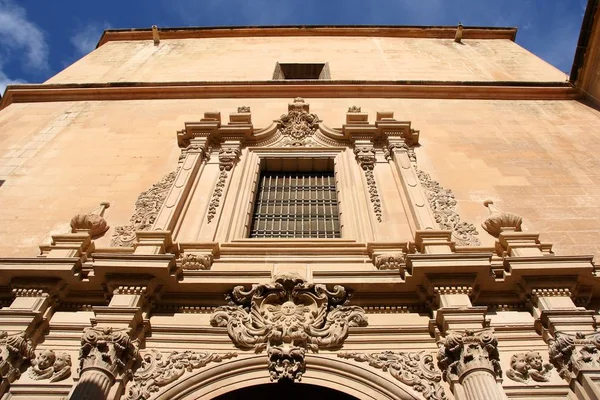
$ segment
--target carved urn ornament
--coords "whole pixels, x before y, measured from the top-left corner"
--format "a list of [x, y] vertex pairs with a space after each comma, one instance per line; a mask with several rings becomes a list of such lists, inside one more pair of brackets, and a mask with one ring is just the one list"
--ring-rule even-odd
[[346, 305], [349, 297], [345, 287], [337, 285], [330, 292], [325, 285], [308, 283], [299, 277], [291, 275], [277, 276], [271, 283], [254, 285], [247, 292], [243, 286], [235, 287], [230, 296], [230, 305], [218, 307], [211, 317], [211, 324], [215, 326], [226, 327], [229, 335], [234, 344], [241, 349], [259, 352], [267, 351], [269, 372], [272, 381], [300, 381], [306, 368], [305, 357], [307, 351], [318, 352], [319, 349], [337, 349], [341, 347], [348, 334], [350, 327], [368, 325], [364, 310], [360, 307]]
[[483, 204], [489, 209], [489, 215], [482, 224], [482, 226], [491, 236], [498, 237], [503, 232], [508, 231], [517, 232], [521, 231], [522, 219], [521, 217], [513, 213], [500, 211], [494, 204], [492, 200], [486, 200]]

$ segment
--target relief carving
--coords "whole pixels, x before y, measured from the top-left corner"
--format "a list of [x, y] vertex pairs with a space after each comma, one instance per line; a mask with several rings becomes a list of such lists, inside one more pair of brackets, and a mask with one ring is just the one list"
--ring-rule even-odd
[[45, 350], [40, 353], [36, 359], [31, 362], [31, 366], [28, 370], [29, 377], [34, 380], [43, 380], [48, 379], [52, 382], [57, 382], [68, 378], [71, 374], [71, 365], [72, 367], [71, 357], [68, 353], [62, 352], [56, 353], [52, 350]]
[[406, 261], [406, 255], [403, 253], [392, 253], [388, 254], [384, 254], [376, 256], [374, 260], [374, 264], [377, 269], [382, 270], [399, 270], [405, 265]]
[[499, 359], [498, 344], [497, 340], [492, 330], [487, 329], [477, 332], [471, 331], [459, 332], [449, 331], [445, 338], [438, 343], [439, 348], [438, 355], [438, 366], [443, 372], [444, 379], [449, 382], [459, 378], [469, 371], [475, 368], [486, 369], [498, 377], [502, 377], [502, 372]]
[[281, 116], [280, 119], [275, 121], [280, 125], [280, 130], [282, 135], [291, 137], [293, 139], [298, 141], [313, 135], [316, 131], [320, 121], [316, 114], [309, 114], [309, 107], [302, 98], [296, 98], [293, 103], [288, 105], [288, 113]]
[[159, 182], [155, 184], [148, 190], [140, 194], [135, 204], [135, 211], [133, 215], [130, 219], [130, 224], [116, 227], [112, 237], [111, 246], [122, 247], [132, 245], [136, 238], [135, 231], [146, 231], [151, 229], [160, 210], [174, 182], [177, 175], [177, 170], [163, 177]]
[[529, 351], [531, 352], [516, 353], [511, 358], [511, 367], [507, 372], [507, 377], [514, 381], [524, 383], [530, 383], [532, 380], [538, 382], [549, 382], [552, 365], [548, 363], [544, 364], [541, 354], [536, 351]]
[[455, 210], [457, 203], [456, 199], [451, 190], [445, 189], [437, 182], [431, 179], [430, 175], [417, 169], [418, 176], [436, 220], [442, 230], [451, 230], [453, 238], [458, 245], [473, 246], [479, 246], [480, 242], [476, 235], [478, 235], [476, 227], [472, 224], [461, 221], [460, 217]]
[[237, 113], [249, 113], [251, 112], [251, 108], [248, 106], [241, 106], [237, 108]]
[[157, 350], [149, 350], [141, 353], [141, 364], [134, 375], [126, 396], [126, 400], [147, 400], [162, 387], [174, 382], [182, 376], [186, 371], [190, 372], [203, 367], [212, 362], [220, 362], [226, 359], [237, 357], [237, 353], [231, 353], [219, 354], [204, 352], [195, 352], [191, 351], [179, 352], [175, 351], [166, 357]]
[[231, 171], [233, 167], [239, 158], [241, 153], [239, 149], [235, 148], [222, 148], [219, 152], [219, 167], [220, 171], [217, 183], [216, 183], [209, 206], [207, 219], [209, 224], [214, 219], [221, 200], [226, 183], [229, 171]]
[[443, 388], [440, 383], [442, 379], [442, 375], [440, 371], [435, 368], [433, 355], [425, 352], [398, 352], [386, 351], [381, 353], [350, 353], [344, 352], [338, 353], [338, 357], [355, 360], [361, 362], [366, 362], [371, 366], [387, 372], [397, 380], [411, 387], [416, 391], [422, 394], [422, 397], [427, 400], [446, 400], [447, 398]]
[[549, 354], [551, 363], [556, 367], [560, 376], [568, 381], [575, 378], [581, 370], [587, 370], [600, 371], [600, 333], [594, 333], [587, 336], [579, 332], [575, 335], [565, 334], [557, 332], [555, 338], [549, 340]]
[[375, 156], [376, 153], [374, 148], [369, 146], [358, 146], [360, 147], [355, 147], [354, 152], [357, 161], [364, 171], [369, 193], [369, 197], [373, 207], [374, 212], [377, 218], [378, 222], [382, 222], [382, 211], [381, 204], [373, 171], [376, 159]]
[[26, 337], [24, 333], [9, 335], [5, 330], [0, 333], [0, 375], [3, 380], [8, 380], [8, 382], [12, 382], [20, 376], [20, 367], [22, 363], [31, 360], [35, 357], [35, 353], [32, 348], [31, 341]]
[[269, 372], [272, 381], [300, 381], [306, 368], [305, 355], [307, 351], [318, 352], [319, 348], [332, 350], [340, 348], [347, 337], [350, 327], [367, 325], [365, 313], [361, 307], [347, 305], [348, 295], [345, 287], [337, 285], [330, 291], [322, 284], [311, 284], [296, 276], [290, 275], [280, 275], [268, 284], [253, 285], [247, 292], [243, 286], [235, 287], [230, 296], [230, 305], [218, 307], [211, 317], [211, 325], [215, 326], [226, 327], [230, 337], [236, 346], [244, 350], [253, 350], [258, 353], [267, 350]]
[[84, 331], [81, 341], [81, 345], [79, 357], [80, 363], [80, 369], [82, 372], [86, 369], [102, 370], [113, 375], [114, 377], [125, 372], [138, 357], [138, 343], [130, 338], [126, 329], [101, 328], [95, 327], [87, 327]]
[[208, 270], [212, 267], [213, 257], [211, 254], [202, 254], [186, 253], [181, 255], [177, 261], [181, 266], [182, 270]]
[[350, 113], [360, 113], [361, 111], [361, 107], [357, 106], [354, 105], [349, 107], [347, 112]]

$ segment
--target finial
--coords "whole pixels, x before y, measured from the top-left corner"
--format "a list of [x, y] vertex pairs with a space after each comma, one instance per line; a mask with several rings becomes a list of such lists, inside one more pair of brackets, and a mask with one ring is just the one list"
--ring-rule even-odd
[[521, 232], [522, 218], [515, 214], [508, 212], [503, 212], [495, 206], [493, 200], [486, 200], [482, 203], [489, 209], [489, 217], [482, 223], [482, 227], [490, 234], [495, 237], [498, 237], [503, 232]]
[[455, 35], [454, 41], [458, 43], [462, 43], [463, 31], [463, 26], [461, 22], [459, 22], [457, 28]]
[[155, 47], [156, 46], [158, 46], [160, 42], [159, 32], [158, 29], [157, 25], [152, 25], [152, 35]]

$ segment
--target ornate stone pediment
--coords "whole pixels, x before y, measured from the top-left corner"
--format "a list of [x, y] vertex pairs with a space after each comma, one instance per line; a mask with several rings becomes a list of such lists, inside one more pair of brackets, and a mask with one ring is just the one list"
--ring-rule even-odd
[[308, 283], [299, 277], [287, 275], [276, 277], [271, 283], [254, 285], [247, 292], [243, 286], [235, 287], [230, 296], [230, 305], [217, 308], [211, 318], [211, 325], [216, 326], [227, 327], [228, 334], [236, 346], [245, 350], [253, 350], [258, 353], [267, 350], [269, 371], [272, 380], [280, 381], [284, 380], [299, 381], [305, 371], [305, 355], [307, 351], [318, 352], [319, 349], [336, 349], [342, 346], [351, 326], [366, 326], [367, 322], [364, 310], [360, 307], [346, 305], [349, 295], [343, 286], [336, 286], [330, 292], [325, 285]]

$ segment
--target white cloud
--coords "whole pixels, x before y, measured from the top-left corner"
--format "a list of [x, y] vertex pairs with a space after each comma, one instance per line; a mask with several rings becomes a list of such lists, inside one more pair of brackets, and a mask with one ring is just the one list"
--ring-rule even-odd
[[10, 56], [14, 51], [23, 52], [23, 57], [25, 62], [28, 67], [39, 70], [47, 70], [49, 66], [48, 61], [48, 46], [45, 39], [44, 34], [38, 26], [28, 20], [25, 9], [14, 4], [9, 0], [0, 0], [0, 44]]
[[24, 68], [39, 72], [45, 72], [49, 69], [48, 56], [48, 46], [44, 34], [40, 28], [28, 19], [24, 8], [16, 5], [9, 0], [0, 0], [0, 59], [4, 62], [0, 62], [0, 94], [3, 94], [7, 85], [25, 82], [20, 79], [15, 79], [9, 78], [4, 70], [5, 65], [9, 62], [16, 62], [17, 60], [22, 64]]
[[70, 39], [71, 44], [74, 46], [79, 56], [84, 55], [92, 51], [96, 46], [102, 34], [105, 29], [110, 29], [110, 24], [106, 22], [102, 24], [96, 23], [91, 23], [86, 26], [80, 31], [71, 36]]

